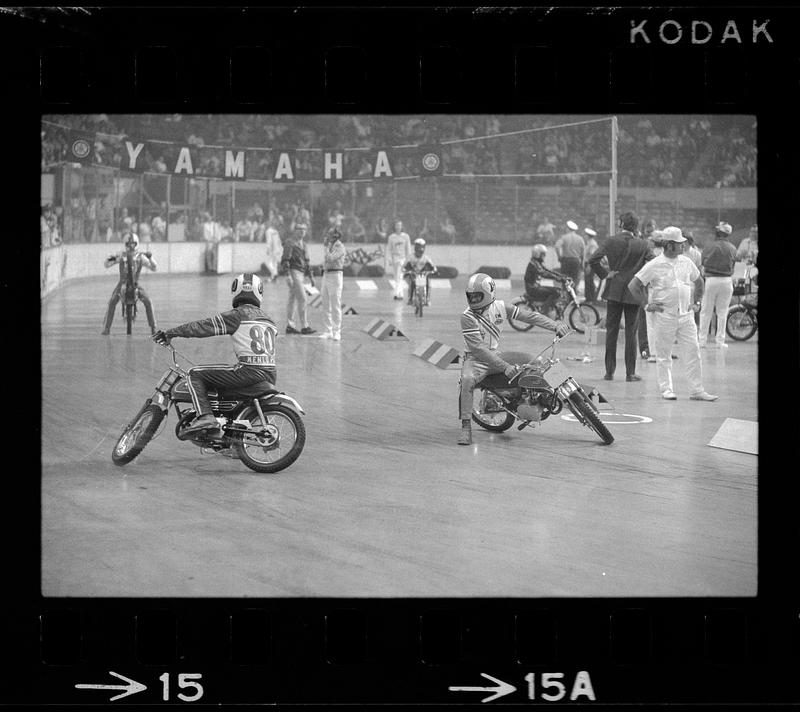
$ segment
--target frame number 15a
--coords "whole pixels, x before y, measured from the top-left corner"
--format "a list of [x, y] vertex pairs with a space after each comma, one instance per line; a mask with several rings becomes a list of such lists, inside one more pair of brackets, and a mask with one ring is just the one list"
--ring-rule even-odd
[[179, 673], [177, 676], [177, 689], [184, 690], [188, 692], [176, 692], [172, 682], [170, 673], [165, 672], [158, 678], [162, 683], [162, 697], [163, 701], [169, 701], [172, 693], [180, 700], [184, 702], [195, 702], [202, 698], [204, 691], [202, 685], [198, 681], [202, 678], [202, 674]]

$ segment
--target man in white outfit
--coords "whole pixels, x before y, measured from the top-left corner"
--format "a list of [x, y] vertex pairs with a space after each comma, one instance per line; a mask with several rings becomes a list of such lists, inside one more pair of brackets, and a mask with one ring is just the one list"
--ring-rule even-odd
[[341, 341], [342, 310], [341, 300], [343, 285], [343, 270], [346, 250], [341, 241], [341, 234], [338, 228], [332, 227], [324, 239], [324, 272], [321, 296], [325, 323], [325, 331], [321, 334], [321, 338]]
[[663, 253], [646, 263], [629, 282], [628, 288], [635, 299], [639, 300], [653, 316], [658, 385], [664, 400], [675, 400], [672, 376], [672, 348], [676, 337], [685, 365], [691, 400], [716, 401], [719, 397], [708, 393], [703, 389], [700, 352], [692, 304], [692, 297], [695, 285], [701, 278], [700, 272], [691, 260], [683, 254], [683, 245], [686, 241], [679, 228], [670, 226], [662, 231]]
[[272, 281], [276, 281], [278, 274], [278, 267], [281, 257], [283, 248], [279, 232], [271, 221], [269, 221], [265, 232], [265, 246], [266, 250], [265, 263], [270, 273], [270, 277]]
[[728, 348], [725, 342], [727, 318], [731, 299], [733, 295], [733, 278], [734, 264], [737, 260], [736, 249], [729, 240], [732, 230], [732, 225], [721, 221], [715, 228], [715, 241], [702, 251], [702, 268], [705, 279], [705, 288], [700, 311], [699, 337], [701, 348], [705, 348], [712, 316], [716, 311], [717, 321], [715, 346], [719, 348]]
[[403, 231], [403, 224], [399, 220], [394, 223], [394, 231], [388, 236], [385, 254], [385, 273], [393, 275], [395, 283], [393, 299], [403, 301], [404, 295], [403, 264], [412, 257], [412, 249], [409, 235]]

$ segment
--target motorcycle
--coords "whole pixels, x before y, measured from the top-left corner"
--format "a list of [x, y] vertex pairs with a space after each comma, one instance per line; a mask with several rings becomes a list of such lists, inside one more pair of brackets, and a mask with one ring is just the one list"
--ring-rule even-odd
[[[551, 370], [561, 361], [555, 355], [555, 348], [562, 337], [556, 337], [549, 346], [533, 358], [522, 352], [507, 352], [503, 355], [505, 360], [517, 366], [517, 373], [508, 378], [502, 373], [489, 375], [475, 385], [472, 418], [480, 427], [492, 432], [504, 432], [519, 420], [518, 430], [541, 422], [550, 416], [560, 414], [565, 404], [581, 424], [590, 428], [607, 444], [612, 444], [614, 437], [599, 417], [599, 411], [583, 389], [572, 376], [564, 375], [562, 369]], [[551, 348], [551, 354], [543, 359], [540, 355]]]
[[758, 328], [758, 314], [757, 293], [753, 288], [753, 281], [748, 270], [744, 279], [739, 279], [734, 286], [734, 296], [738, 297], [737, 303], [730, 306], [726, 323], [726, 332], [733, 340], [742, 341], [750, 339], [756, 332]]
[[404, 275], [410, 278], [413, 291], [412, 303], [415, 309], [415, 316], [422, 317], [424, 307], [429, 306], [428, 277], [435, 274], [435, 271], [427, 272], [408, 271]]
[[260, 473], [276, 473], [290, 466], [300, 455], [305, 445], [306, 433], [302, 417], [306, 413], [296, 400], [272, 387], [269, 382], [258, 383], [235, 391], [208, 391], [213, 413], [220, 428], [186, 434], [185, 429], [196, 417], [187, 383], [188, 373], [177, 361], [178, 352], [170, 345], [166, 345], [172, 355], [173, 363], [157, 383], [154, 391], [133, 419], [125, 426], [112, 451], [112, 461], [120, 467], [134, 460], [151, 440], [159, 434], [171, 406], [179, 418], [174, 433], [179, 440], [187, 440], [200, 447], [203, 453], [219, 454], [238, 459], [249, 468]]
[[[573, 287], [574, 282], [570, 279], [560, 281], [559, 295], [556, 300], [554, 311], [550, 310], [545, 315], [557, 321], [563, 320], [566, 312], [568, 322], [571, 328], [578, 333], [583, 333], [588, 326], [596, 326], [600, 321], [600, 315], [595, 306], [586, 302], [579, 302]], [[524, 304], [534, 310], [544, 313], [544, 301], [532, 301], [526, 293], [510, 301], [515, 305]], [[511, 327], [518, 331], [525, 332], [530, 330], [533, 325], [525, 322], [508, 318]]]
[[132, 327], [137, 315], [137, 305], [139, 297], [138, 286], [134, 284], [129, 279], [126, 283], [124, 292], [121, 301], [122, 317], [126, 323], [126, 331], [127, 335], [132, 335]]

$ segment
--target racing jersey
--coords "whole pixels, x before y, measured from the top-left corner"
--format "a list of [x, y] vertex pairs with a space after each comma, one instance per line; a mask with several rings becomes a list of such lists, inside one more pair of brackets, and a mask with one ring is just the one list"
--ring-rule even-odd
[[260, 367], [272, 371], [276, 370], [275, 355], [275, 340], [277, 333], [277, 327], [267, 314], [259, 308], [249, 304], [244, 304], [230, 310], [205, 319], [186, 323], [172, 328], [165, 332], [168, 337], [207, 337], [228, 334], [232, 337], [234, 350], [240, 364]]
[[154, 259], [148, 257], [143, 253], [136, 251], [132, 255], [126, 250], [110, 257], [105, 260], [105, 266], [109, 267], [113, 264], [117, 264], [119, 268], [120, 278], [120, 283], [127, 283], [129, 266], [128, 261], [131, 260], [130, 268], [133, 278], [133, 283], [138, 283], [140, 273], [144, 265], [154, 272], [158, 268]]
[[503, 325], [507, 318], [519, 320], [554, 331], [558, 326], [553, 320], [525, 306], [507, 305], [501, 300], [495, 300], [483, 312], [479, 313], [468, 308], [463, 311], [460, 318], [461, 331], [466, 345], [466, 355], [479, 361], [502, 369], [507, 366], [498, 351]]
[[435, 266], [429, 258], [425, 254], [421, 257], [413, 256], [407, 260], [403, 266], [404, 271], [412, 271], [417, 273], [421, 273], [425, 271], [432, 272], [436, 270]]

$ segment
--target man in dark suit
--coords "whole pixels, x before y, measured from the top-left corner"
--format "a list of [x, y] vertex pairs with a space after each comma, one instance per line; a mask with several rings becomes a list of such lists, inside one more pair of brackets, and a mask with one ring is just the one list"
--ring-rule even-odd
[[[627, 381], [640, 381], [642, 377], [635, 373], [637, 350], [637, 321], [639, 304], [628, 289], [627, 284], [644, 264], [653, 257], [649, 242], [638, 238], [639, 219], [634, 212], [626, 212], [619, 217], [619, 225], [621, 232], [608, 238], [603, 246], [598, 249], [589, 260], [589, 265], [600, 278], [606, 280], [603, 297], [607, 301], [605, 366], [604, 380], [612, 380], [616, 367], [616, 355], [618, 335], [622, 314], [625, 313], [625, 360]], [[608, 271], [601, 262], [607, 256]]]

